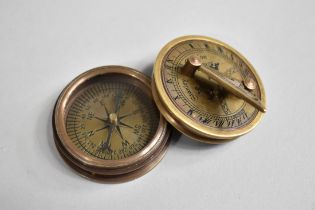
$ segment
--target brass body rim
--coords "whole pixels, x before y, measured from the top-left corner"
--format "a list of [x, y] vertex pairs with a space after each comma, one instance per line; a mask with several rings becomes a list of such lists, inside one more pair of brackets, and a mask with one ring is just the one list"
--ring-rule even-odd
[[155, 134], [151, 141], [145, 147], [135, 154], [123, 159], [115, 160], [105, 160], [90, 156], [85, 153], [75, 146], [67, 134], [65, 125], [66, 109], [69, 103], [73, 99], [75, 92], [82, 88], [91, 79], [100, 76], [111, 74], [119, 74], [129, 76], [136, 80], [140, 81], [142, 90], [153, 100], [151, 88], [151, 79], [139, 71], [127, 67], [119, 66], [104, 66], [92, 69], [83, 73], [78, 76], [67, 85], [61, 93], [57, 100], [54, 110], [53, 117], [53, 127], [55, 143], [58, 150], [61, 155], [71, 167], [84, 176], [104, 182], [121, 182], [131, 180], [144, 174], [154, 167], [164, 155], [167, 147], [170, 134], [170, 129], [162, 115], [160, 114], [159, 124]]
[[177, 38], [168, 43], [162, 48], [157, 57], [156, 61], [154, 65], [153, 78], [152, 86], [154, 98], [160, 111], [170, 124], [171, 124], [177, 129], [186, 135], [196, 140], [201, 141], [207, 143], [223, 143], [234, 139], [251, 131], [261, 120], [264, 114], [261, 112], [259, 112], [253, 121], [246, 126], [229, 132], [221, 130], [200, 125], [200, 124], [187, 117], [179, 110], [177, 108], [170, 99], [163, 85], [161, 71], [163, 63], [162, 63], [164, 58], [172, 47], [182, 42], [193, 40], [198, 40], [210, 42], [214, 43], [223, 47], [229, 50], [234, 53], [247, 65], [249, 69], [254, 75], [257, 80], [261, 95], [261, 101], [265, 106], [266, 102], [266, 98], [265, 93], [262, 82], [259, 76], [254, 68], [245, 57], [233, 48], [227, 44], [212, 38], [204, 36], [197, 36], [193, 35], [191, 36], [185, 36]]
[[[151, 157], [147, 159], [145, 163], [140, 165], [136, 170], [131, 170], [131, 171], [119, 174], [114, 174], [103, 172], [94, 171], [93, 169], [82, 167], [82, 164], [76, 160], [73, 156], [62, 147], [60, 140], [54, 131], [54, 136], [55, 142], [57, 149], [63, 160], [67, 163], [70, 168], [79, 173], [82, 177], [90, 179], [90, 180], [102, 183], [120, 183], [130, 181], [140, 177], [144, 175], [154, 168], [163, 158], [166, 153], [167, 149], [169, 145], [170, 141], [166, 141], [166, 143], [159, 148]], [[166, 140], [170, 137], [171, 133], [171, 129], [167, 129], [165, 136]]]
[[234, 140], [232, 139], [219, 139], [209, 138], [202, 136], [196, 134], [192, 132], [188, 129], [186, 128], [179, 122], [169, 114], [169, 113], [165, 108], [162, 103], [161, 100], [157, 94], [156, 89], [156, 87], [154, 83], [152, 83], [152, 87], [153, 95], [155, 101], [161, 113], [164, 113], [164, 118], [173, 126], [179, 131], [192, 139], [196, 140], [197, 141], [206, 143], [211, 144], [220, 144], [228, 142]]

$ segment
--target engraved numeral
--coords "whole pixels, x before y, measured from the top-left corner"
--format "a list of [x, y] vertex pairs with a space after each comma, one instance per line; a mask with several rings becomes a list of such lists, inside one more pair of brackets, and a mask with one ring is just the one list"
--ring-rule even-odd
[[129, 144], [129, 142], [125, 140], [123, 142], [122, 140], [122, 145], [123, 147], [127, 147]]
[[211, 68], [216, 69], [214, 70], [219, 70], [219, 63], [210, 62], [209, 64], [208, 62], [208, 66]]
[[204, 124], [209, 124], [211, 120], [208, 118], [206, 118], [200, 117], [199, 120], [201, 122]]
[[224, 123], [224, 120], [222, 119], [220, 119], [215, 122], [216, 127], [222, 127]]
[[234, 126], [235, 120], [236, 119], [231, 119], [233, 120], [229, 120], [228, 123], [227, 127], [233, 128], [232, 127]]
[[93, 117], [94, 119], [94, 113], [93, 112], [89, 112], [87, 118], [88, 120], [92, 120]]
[[169, 83], [173, 83], [172, 79], [169, 79], [165, 82]]
[[169, 59], [167, 59], [165, 63], [166, 68], [171, 69], [173, 68], [173, 60]]
[[192, 109], [191, 109], [186, 113], [191, 116], [192, 115], [194, 110]]
[[200, 56], [201, 60], [206, 60], [207, 58], [207, 56], [206, 55], [202, 55]]
[[94, 135], [95, 133], [95, 131], [89, 131], [85, 132], [82, 132], [82, 135], [86, 138], [88, 138]]

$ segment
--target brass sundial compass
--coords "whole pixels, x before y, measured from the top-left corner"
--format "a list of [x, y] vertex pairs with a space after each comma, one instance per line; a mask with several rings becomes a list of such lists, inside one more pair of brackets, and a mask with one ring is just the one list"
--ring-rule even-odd
[[121, 182], [131, 180], [144, 174], [154, 167], [163, 157], [168, 146], [171, 129], [167, 121], [179, 131], [193, 139], [207, 143], [217, 144], [230, 141], [252, 130], [261, 120], [266, 110], [266, 98], [262, 82], [252, 65], [238, 52], [226, 44], [214, 39], [202, 36], [184, 36], [170, 42], [160, 51], [154, 66], [152, 84], [150, 78], [139, 72], [130, 68], [121, 66], [103, 66], [88, 71], [80, 75], [68, 84], [59, 96], [54, 109], [53, 118], [53, 127], [56, 146], [64, 160], [74, 169], [84, 176], [93, 179], [106, 182]]
[[266, 103], [265, 94], [262, 82], [252, 65], [238, 52], [226, 44], [208, 37], [200, 36], [184, 36], [176, 39], [168, 43], [160, 52], [156, 60], [154, 67], [152, 88], [155, 101], [159, 109], [168, 122], [181, 132], [196, 140], [208, 143], [222, 143], [233, 139], [250, 131], [258, 124], [266, 110]]
[[127, 181], [139, 177], [154, 167], [162, 158], [166, 150], [170, 133], [170, 129], [154, 103], [151, 92], [151, 83], [149, 78], [143, 74], [130, 68], [119, 66], [105, 66], [90, 70], [80, 75], [76, 78], [63, 90], [56, 103], [53, 116], [53, 123], [56, 146], [64, 160], [74, 169], [84, 176], [101, 181], [110, 182], [118, 182]]

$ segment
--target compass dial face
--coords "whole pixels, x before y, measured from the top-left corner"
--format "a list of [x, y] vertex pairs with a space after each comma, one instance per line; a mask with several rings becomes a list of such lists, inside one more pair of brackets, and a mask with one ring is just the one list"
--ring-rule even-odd
[[168, 106], [168, 110], [177, 110], [173, 113], [173, 117], [189, 126], [193, 125], [195, 130], [202, 129], [207, 132], [211, 137], [228, 138], [231, 136], [236, 136], [235, 131], [241, 128], [243, 132], [251, 128], [254, 120], [260, 114], [257, 109], [235, 96], [226, 92], [221, 88], [214, 84], [210, 86], [204, 81], [208, 78], [199, 71], [199, 80], [194, 77], [187, 76], [181, 73], [181, 69], [189, 57], [196, 55], [200, 58], [203, 64], [214, 71], [218, 71], [223, 75], [239, 85], [244, 87], [243, 82], [247, 77], [252, 78], [259, 87], [252, 91], [253, 95], [262, 98], [262, 87], [260, 81], [250, 67], [238, 53], [231, 49], [215, 41], [204, 38], [193, 38], [191, 39], [185, 39], [168, 44], [161, 52], [158, 58], [155, 68], [155, 74], [154, 74], [156, 85], [160, 94], [162, 93], [162, 99]]
[[89, 155], [99, 159], [112, 160], [124, 159], [135, 154], [144, 148], [152, 139], [158, 127], [160, 116], [158, 111], [153, 101], [133, 77], [112, 74], [97, 78], [88, 85], [78, 92], [68, 106], [66, 117], [66, 131], [72, 142], [78, 149]]

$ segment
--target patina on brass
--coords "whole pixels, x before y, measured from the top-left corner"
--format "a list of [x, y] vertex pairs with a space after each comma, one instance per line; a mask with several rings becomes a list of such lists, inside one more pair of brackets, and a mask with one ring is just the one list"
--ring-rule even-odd
[[266, 101], [265, 92], [261, 81], [253, 66], [236, 50], [224, 43], [214, 39], [202, 36], [187, 36], [180, 37], [166, 44], [160, 52], [156, 60], [154, 67], [152, 87], [153, 95], [156, 103], [163, 116], [177, 129], [188, 136], [199, 141], [216, 144], [230, 141], [252, 130], [261, 120], [266, 110]]
[[84, 176], [96, 180], [104, 182], [119, 182], [128, 181], [138, 177], [144, 174], [150, 170], [161, 160], [164, 155], [169, 142], [170, 130], [165, 120], [159, 112], [152, 98], [151, 86], [151, 82], [149, 78], [143, 74], [130, 68], [119, 66], [105, 66], [90, 70], [80, 75], [76, 78], [63, 90], [56, 103], [53, 116], [53, 125], [55, 141], [58, 150], [65, 161], [74, 169]]

